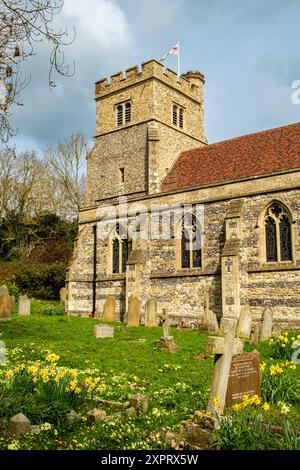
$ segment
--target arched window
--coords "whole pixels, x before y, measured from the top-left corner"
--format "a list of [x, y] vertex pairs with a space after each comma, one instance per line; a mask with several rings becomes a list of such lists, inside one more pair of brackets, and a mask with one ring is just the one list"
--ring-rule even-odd
[[175, 104], [173, 107], [173, 125], [177, 126], [178, 120], [178, 108]]
[[184, 112], [183, 108], [180, 108], [179, 111], [179, 126], [182, 130], [184, 126]]
[[289, 214], [286, 208], [281, 204], [276, 202], [267, 208], [264, 220], [265, 222], [265, 235], [266, 257], [266, 262], [275, 262], [292, 261], [292, 251], [291, 228], [291, 223]]
[[116, 109], [116, 122], [117, 126], [119, 126], [123, 125], [123, 107], [122, 105], [118, 105]]
[[201, 231], [200, 226], [195, 216], [191, 214], [187, 214], [182, 221], [181, 246], [181, 268], [184, 269], [201, 268], [201, 259], [202, 255], [201, 246]]
[[123, 227], [117, 223], [112, 244], [112, 270], [113, 274], [121, 274], [126, 272], [126, 266], [131, 249], [131, 242], [128, 238]]
[[130, 123], [131, 121], [131, 103], [127, 102], [125, 105], [125, 123]]

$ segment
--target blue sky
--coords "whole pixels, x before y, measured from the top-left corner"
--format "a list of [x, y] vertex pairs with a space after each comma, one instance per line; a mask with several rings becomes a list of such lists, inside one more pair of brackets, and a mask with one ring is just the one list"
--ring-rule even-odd
[[[77, 33], [74, 43], [66, 49], [67, 61], [76, 63], [76, 74], [70, 78], [56, 78], [57, 88], [48, 89], [49, 49], [46, 44], [38, 45], [37, 54], [24, 65], [24, 74], [31, 75], [31, 83], [22, 95], [24, 106], [14, 110], [14, 119], [19, 135], [13, 140], [18, 148], [43, 150], [48, 145], [69, 136], [74, 132], [82, 132], [91, 140], [95, 129], [94, 81], [152, 58], [158, 59], [179, 40], [182, 48], [181, 61], [182, 72], [192, 69], [200, 70], [205, 76], [205, 123], [206, 135], [210, 143], [257, 131], [300, 121], [300, 105], [292, 104], [292, 81], [300, 79], [300, 35], [299, 30], [300, 0], [92, 0], [65, 0], [64, 10], [57, 22], [70, 28], [74, 25]], [[165, 63], [167, 67], [176, 68], [176, 56], [170, 56]]]

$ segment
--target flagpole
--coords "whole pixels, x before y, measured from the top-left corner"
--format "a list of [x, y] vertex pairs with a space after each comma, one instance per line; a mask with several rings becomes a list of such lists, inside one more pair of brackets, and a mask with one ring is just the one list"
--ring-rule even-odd
[[177, 79], [179, 82], [180, 76], [180, 51], [181, 53], [180, 48], [180, 44], [178, 40], [178, 75]]

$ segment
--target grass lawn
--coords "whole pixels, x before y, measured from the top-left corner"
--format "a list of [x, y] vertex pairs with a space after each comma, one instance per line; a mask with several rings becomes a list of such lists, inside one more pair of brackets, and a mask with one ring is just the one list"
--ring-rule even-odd
[[[0, 391], [2, 425], [4, 430], [7, 419], [13, 415], [22, 412], [28, 416], [33, 424], [48, 422], [52, 423], [52, 428], [47, 431], [17, 439], [0, 438], [0, 449], [31, 449], [84, 449], [167, 448], [163, 437], [166, 432], [178, 430], [180, 420], [191, 418], [196, 410], [206, 409], [213, 364], [213, 356], [198, 358], [204, 350], [207, 335], [190, 330], [171, 329], [171, 333], [181, 350], [174, 354], [156, 349], [154, 343], [162, 334], [162, 328], [127, 328], [124, 324], [115, 323], [115, 335], [113, 339], [97, 340], [93, 335], [93, 327], [99, 320], [84, 318], [42, 315], [42, 309], [50, 304], [40, 301], [32, 301], [32, 315], [28, 317], [18, 317], [15, 312], [12, 323], [0, 324], [0, 340], [4, 342], [8, 352], [9, 364], [1, 369], [3, 385]], [[61, 358], [53, 365], [64, 371], [74, 370], [84, 380], [91, 376], [95, 383], [95, 387], [90, 395], [109, 400], [126, 401], [130, 396], [139, 392], [146, 394], [150, 401], [150, 409], [147, 415], [129, 419], [113, 420], [90, 426], [84, 420], [73, 427], [66, 427], [62, 417], [71, 407], [69, 402], [61, 404], [58, 399], [53, 404], [44, 390], [36, 397], [36, 390], [31, 387], [28, 381], [12, 384], [13, 379], [4, 375], [9, 368], [33, 364], [37, 361], [43, 361], [49, 353], [54, 353]], [[80, 392], [73, 408], [83, 416], [94, 406], [87, 398], [80, 401]], [[264, 343], [258, 346], [263, 358], [268, 361], [268, 346]], [[251, 345], [246, 345], [246, 350], [254, 349]], [[52, 302], [50, 307], [58, 307], [56, 303]], [[299, 410], [296, 403], [295, 410]]]

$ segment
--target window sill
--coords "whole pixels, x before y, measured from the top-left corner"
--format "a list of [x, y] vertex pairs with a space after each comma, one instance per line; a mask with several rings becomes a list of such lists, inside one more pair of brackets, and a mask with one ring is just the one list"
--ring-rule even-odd
[[264, 263], [260, 265], [260, 266], [256, 268], [252, 268], [247, 270], [248, 273], [263, 272], [281, 271], [296, 270], [300, 270], [300, 266], [299, 266], [292, 262], [279, 262], [281, 263], [275, 262], [272, 262], [268, 263]]

